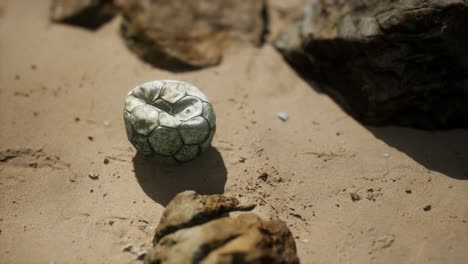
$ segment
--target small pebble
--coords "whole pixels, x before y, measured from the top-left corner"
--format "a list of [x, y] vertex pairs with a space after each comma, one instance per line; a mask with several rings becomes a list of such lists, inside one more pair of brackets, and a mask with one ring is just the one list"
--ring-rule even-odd
[[429, 211], [433, 208], [432, 207], [431, 205], [427, 205], [422, 209], [425, 211]]
[[288, 114], [285, 112], [279, 112], [278, 114], [278, 118], [283, 121], [287, 121], [288, 119]]
[[109, 164], [109, 159], [105, 158], [103, 162], [104, 162], [105, 165]]
[[302, 239], [301, 242], [304, 243], [309, 243], [309, 239]]
[[99, 178], [99, 174], [97, 173], [91, 173], [88, 175], [90, 179], [95, 180], [97, 180]]
[[382, 155], [386, 158], [390, 157], [390, 154], [389, 153], [385, 153]]

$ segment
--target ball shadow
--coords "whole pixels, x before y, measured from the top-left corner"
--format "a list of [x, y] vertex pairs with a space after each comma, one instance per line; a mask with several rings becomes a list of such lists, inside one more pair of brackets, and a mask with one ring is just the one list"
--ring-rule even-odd
[[157, 203], [166, 206], [173, 197], [180, 192], [187, 190], [193, 190], [201, 194], [223, 194], [224, 188], [227, 178], [227, 171], [222, 157], [218, 150], [212, 147], [199, 157], [192, 161], [178, 166], [162, 164], [153, 160], [152, 161], [137, 153], [133, 159], [133, 165], [138, 182], [146, 194]]

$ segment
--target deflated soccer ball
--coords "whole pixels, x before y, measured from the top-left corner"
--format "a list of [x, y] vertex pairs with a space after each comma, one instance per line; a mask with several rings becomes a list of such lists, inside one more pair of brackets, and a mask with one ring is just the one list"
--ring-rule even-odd
[[145, 156], [163, 161], [180, 163], [192, 160], [202, 152], [209, 148], [216, 129], [214, 108], [206, 96], [196, 87], [188, 83], [170, 80], [148, 82], [140, 85], [129, 92], [125, 100], [124, 120], [128, 139], [139, 152]]

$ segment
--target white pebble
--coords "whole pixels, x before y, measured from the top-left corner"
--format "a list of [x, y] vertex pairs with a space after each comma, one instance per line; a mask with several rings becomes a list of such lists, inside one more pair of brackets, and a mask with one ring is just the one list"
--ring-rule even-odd
[[285, 112], [279, 112], [278, 114], [278, 118], [282, 120], [282, 121], [286, 121], [288, 118], [288, 114]]
[[390, 157], [390, 154], [389, 153], [385, 153], [382, 155], [386, 158]]

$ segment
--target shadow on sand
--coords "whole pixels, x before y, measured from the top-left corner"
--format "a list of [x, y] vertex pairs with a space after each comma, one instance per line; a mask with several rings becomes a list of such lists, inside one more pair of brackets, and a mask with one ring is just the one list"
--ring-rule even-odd
[[375, 137], [383, 141], [389, 145], [404, 153], [427, 169], [439, 172], [455, 179], [464, 180], [468, 180], [468, 130], [464, 129], [437, 131], [427, 131], [403, 127], [379, 127], [365, 126], [369, 131], [373, 133]]
[[187, 190], [193, 190], [201, 194], [220, 194], [224, 192], [224, 188], [227, 178], [227, 171], [221, 154], [214, 148], [211, 148], [193, 161], [177, 166], [166, 165], [145, 158], [139, 154], [134, 157], [133, 164], [136, 176], [139, 183], [143, 190], [148, 196], [161, 205], [166, 206], [171, 199], [178, 193]]

